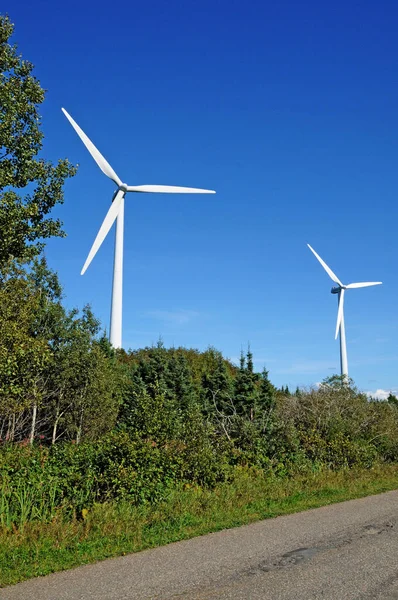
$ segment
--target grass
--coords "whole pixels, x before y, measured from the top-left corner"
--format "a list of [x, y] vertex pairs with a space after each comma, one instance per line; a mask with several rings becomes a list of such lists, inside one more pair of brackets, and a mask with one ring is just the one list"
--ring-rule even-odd
[[326, 471], [310, 475], [300, 475], [290, 478], [265, 477], [253, 471], [240, 470], [233, 483], [221, 484], [212, 491], [190, 486], [173, 492], [167, 500], [154, 506], [134, 507], [127, 503], [97, 505], [85, 512], [82, 518], [67, 522], [60, 513], [49, 523], [28, 523], [22, 528], [0, 528], [0, 588], [37, 576], [43, 575], [111, 557], [118, 556], [227, 528], [243, 525], [259, 520], [379, 493], [398, 488], [398, 465], [381, 465], [368, 470], [348, 470], [337, 472]]

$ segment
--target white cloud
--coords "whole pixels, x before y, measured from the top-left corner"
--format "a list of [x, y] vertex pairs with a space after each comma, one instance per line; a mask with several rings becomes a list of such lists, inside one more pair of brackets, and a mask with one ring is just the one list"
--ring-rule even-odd
[[372, 398], [376, 398], [380, 400], [386, 400], [390, 393], [394, 394], [395, 395], [398, 393], [396, 389], [388, 390], [378, 389], [374, 391], [367, 391], [366, 394]]
[[185, 324], [189, 322], [198, 317], [200, 313], [190, 310], [179, 309], [174, 311], [156, 310], [147, 312], [146, 315], [152, 318], [163, 321], [169, 323], [180, 325]]

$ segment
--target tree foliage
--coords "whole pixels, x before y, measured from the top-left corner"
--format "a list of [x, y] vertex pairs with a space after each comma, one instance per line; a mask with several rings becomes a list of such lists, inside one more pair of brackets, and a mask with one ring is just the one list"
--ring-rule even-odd
[[8, 17], [0, 15], [0, 232], [0, 272], [10, 259], [27, 260], [39, 255], [43, 248], [43, 240], [52, 236], [63, 236], [62, 223], [57, 219], [52, 218], [49, 214], [55, 205], [63, 202], [63, 186], [66, 179], [74, 175], [77, 170], [66, 160], [61, 160], [55, 165], [39, 156], [43, 142], [39, 109], [46, 95], [33, 73], [34, 66], [18, 54], [17, 47], [10, 42], [14, 28]]
[[61, 439], [73, 439], [80, 442], [83, 436], [89, 439], [96, 438], [111, 429], [116, 421], [123, 383], [123, 365], [118, 362], [109, 345], [99, 338], [100, 330], [99, 323], [87, 305], [80, 314], [76, 309], [67, 311], [62, 304], [62, 290], [56, 274], [49, 268], [45, 259], [34, 259], [32, 268], [10, 267], [0, 286], [0, 436], [6, 440], [45, 439], [53, 443]]

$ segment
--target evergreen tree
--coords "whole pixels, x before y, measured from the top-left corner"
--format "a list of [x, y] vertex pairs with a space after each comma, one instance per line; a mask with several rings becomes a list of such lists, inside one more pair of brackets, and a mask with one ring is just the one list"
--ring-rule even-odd
[[398, 399], [396, 395], [392, 394], [392, 392], [390, 392], [387, 398], [387, 402], [394, 405], [398, 407]]
[[227, 369], [226, 363], [221, 353], [213, 348], [209, 348], [206, 352], [206, 360], [202, 375], [201, 384], [204, 412], [210, 415], [215, 411], [226, 413], [231, 413], [232, 406], [231, 401], [233, 393], [232, 390], [232, 379]]
[[250, 420], [254, 420], [254, 412], [257, 395], [257, 388], [256, 383], [258, 380], [258, 375], [253, 372], [253, 358], [249, 347], [246, 357], [245, 357], [242, 350], [240, 360], [240, 367], [235, 379], [234, 392], [234, 404], [238, 415], [244, 416]]
[[186, 410], [196, 402], [196, 391], [192, 379], [191, 373], [188, 362], [184, 355], [180, 352], [173, 351], [170, 358], [167, 371], [166, 380], [167, 385], [181, 410]]
[[274, 408], [275, 404], [275, 400], [276, 392], [275, 388], [269, 379], [269, 373], [265, 367], [264, 367], [261, 375], [259, 387], [259, 391], [257, 403], [259, 412], [264, 412], [268, 413]]

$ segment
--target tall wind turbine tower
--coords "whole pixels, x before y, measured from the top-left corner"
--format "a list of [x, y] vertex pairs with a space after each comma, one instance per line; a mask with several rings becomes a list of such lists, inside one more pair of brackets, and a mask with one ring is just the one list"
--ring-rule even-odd
[[369, 282], [353, 283], [344, 285], [335, 274], [309, 244], [306, 244], [321, 264], [333, 282], [337, 284], [337, 287], [332, 287], [331, 292], [332, 294], [336, 294], [338, 298], [338, 311], [335, 335], [335, 340], [340, 332], [340, 355], [341, 375], [346, 379], [348, 379], [348, 367], [346, 343], [344, 317], [344, 294], [347, 289], [359, 288], [377, 285], [379, 285], [383, 282]]
[[122, 182], [114, 170], [87, 136], [64, 108], [61, 109], [95, 161], [104, 174], [116, 184], [117, 188], [113, 196], [111, 205], [100, 228], [81, 272], [82, 276], [97, 252], [115, 220], [116, 220], [116, 228], [112, 295], [110, 327], [110, 341], [115, 348], [122, 348], [122, 295], [123, 259], [124, 211], [124, 200], [126, 192], [145, 193], [190, 193], [212, 194], [216, 192], [212, 190], [174, 186], [156, 185], [148, 185], [130, 186]]

